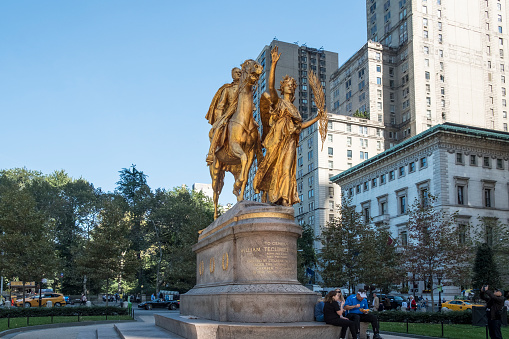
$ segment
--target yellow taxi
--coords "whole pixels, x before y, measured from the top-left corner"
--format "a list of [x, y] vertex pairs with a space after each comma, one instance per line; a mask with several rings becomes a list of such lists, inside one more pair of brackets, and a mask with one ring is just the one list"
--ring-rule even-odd
[[[57, 293], [46, 293], [42, 295], [41, 302], [41, 307], [45, 307], [48, 301], [51, 301], [53, 306], [56, 307], [65, 306], [66, 304], [65, 299], [63, 294]], [[25, 307], [39, 307], [39, 295], [34, 296], [29, 298], [25, 298]], [[15, 306], [19, 307], [23, 306], [23, 299], [19, 298], [14, 302]]]
[[468, 301], [458, 300], [451, 300], [444, 303], [442, 303], [442, 309], [446, 308], [446, 309], [454, 311], [458, 311], [471, 310], [473, 306], [478, 307], [484, 307], [484, 305], [476, 304], [474, 304]]

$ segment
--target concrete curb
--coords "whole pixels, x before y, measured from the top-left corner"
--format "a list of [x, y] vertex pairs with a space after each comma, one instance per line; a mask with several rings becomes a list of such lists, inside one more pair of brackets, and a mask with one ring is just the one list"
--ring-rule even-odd
[[136, 322], [136, 320], [107, 320], [109, 321], [103, 320], [105, 321], [88, 321], [78, 322], [60, 323], [40, 325], [28, 326], [11, 329], [0, 332], [0, 338], [6, 335], [20, 332], [36, 330], [41, 329], [47, 329], [64, 327], [85, 326], [93, 325], [110, 324], [129, 322]]
[[438, 337], [434, 337], [421, 335], [415, 334], [397, 332], [381, 331], [380, 330], [380, 334], [384, 334], [396, 336], [411, 338], [418, 339], [443, 339], [443, 336], [442, 338]]

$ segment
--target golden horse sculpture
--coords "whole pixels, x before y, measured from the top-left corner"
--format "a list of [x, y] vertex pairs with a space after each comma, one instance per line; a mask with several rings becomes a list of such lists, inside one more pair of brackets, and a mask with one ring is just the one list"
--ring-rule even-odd
[[[247, 182], [248, 173], [256, 154], [259, 160], [263, 157], [258, 129], [258, 125], [255, 121], [253, 115], [253, 87], [257, 82], [263, 70], [262, 66], [255, 61], [248, 59], [242, 65], [238, 87], [225, 113], [215, 121], [210, 134], [210, 138], [213, 143], [211, 148], [213, 158], [209, 168], [212, 181], [214, 208], [214, 219], [218, 218], [218, 200], [224, 184], [224, 176], [226, 171], [231, 172], [235, 179], [233, 192], [237, 197], [237, 201], [243, 201], [244, 193]], [[214, 100], [209, 111], [213, 110]]]

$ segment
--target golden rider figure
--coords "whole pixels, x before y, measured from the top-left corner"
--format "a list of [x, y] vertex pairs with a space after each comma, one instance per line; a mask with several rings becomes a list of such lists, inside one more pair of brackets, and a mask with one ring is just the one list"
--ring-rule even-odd
[[235, 99], [239, 85], [239, 80], [241, 76], [241, 69], [237, 67], [232, 69], [231, 75], [233, 80], [232, 83], [223, 85], [215, 94], [205, 118], [208, 120], [212, 127], [209, 133], [209, 136], [211, 143], [207, 156], [206, 161], [208, 165], [211, 165], [214, 159], [214, 153], [219, 146], [220, 135], [223, 130], [222, 128], [217, 128], [226, 122], [221, 118]]

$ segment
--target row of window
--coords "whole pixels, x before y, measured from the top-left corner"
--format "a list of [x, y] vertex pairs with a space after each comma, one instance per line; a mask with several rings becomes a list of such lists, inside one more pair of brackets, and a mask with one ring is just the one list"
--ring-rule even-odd
[[[478, 166], [478, 159], [482, 159], [482, 167], [487, 168], [492, 168], [492, 160], [489, 156], [485, 156], [481, 157], [474, 155], [465, 156], [463, 153], [457, 151], [456, 156], [456, 164], [461, 165], [465, 165], [467, 160], [470, 166]], [[502, 171], [505, 167], [504, 164], [504, 160], [500, 158], [496, 158], [498, 159], [495, 159], [495, 165], [497, 169], [502, 169]], [[468, 160], [464, 159], [467, 157]]]
[[[392, 170], [379, 176], [372, 179], [361, 184], [359, 184], [354, 187], [350, 187], [348, 190], [348, 196], [351, 197], [354, 195], [354, 189], [356, 195], [367, 191], [371, 188], [375, 188], [379, 185], [383, 185], [387, 183], [387, 181], [391, 181], [396, 179], [396, 177], [400, 178], [405, 176], [408, 172], [409, 174], [415, 172], [417, 168], [416, 162], [410, 162], [408, 165], [399, 167], [397, 170]], [[423, 157], [418, 161], [419, 169], [427, 168], [427, 157]]]

